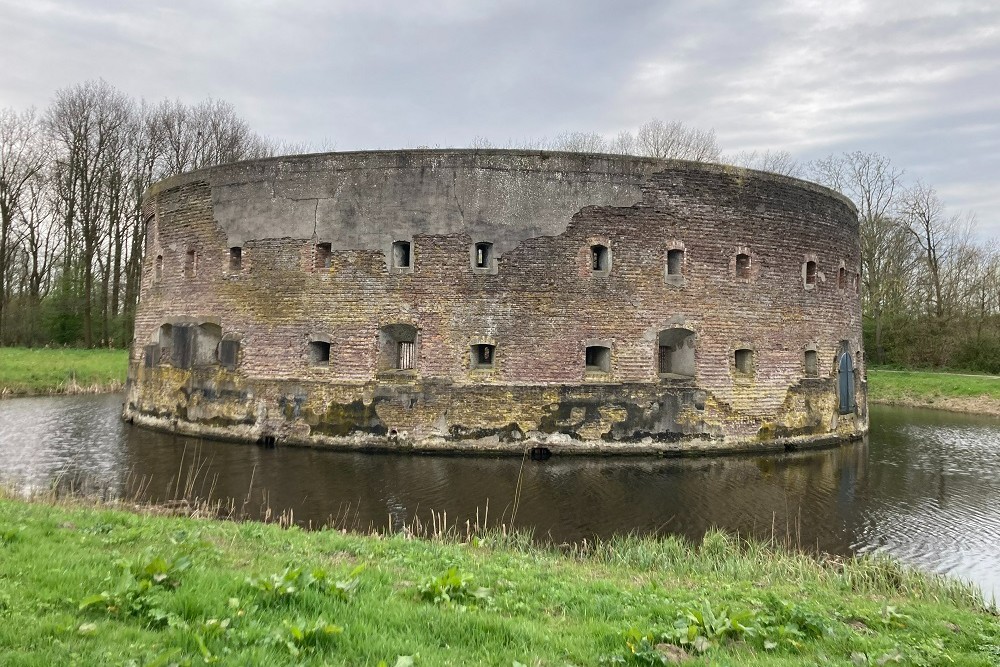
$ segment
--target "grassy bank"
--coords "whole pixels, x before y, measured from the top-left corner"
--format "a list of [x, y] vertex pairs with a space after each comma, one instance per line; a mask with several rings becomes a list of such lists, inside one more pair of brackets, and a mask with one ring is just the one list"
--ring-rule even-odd
[[943, 409], [964, 412], [1000, 415], [1000, 377], [996, 376], [949, 373], [926, 371], [899, 371], [884, 369], [869, 369], [868, 374], [869, 399], [874, 403]]
[[671, 657], [685, 657], [693, 664], [795, 665], [804, 664], [996, 665], [1000, 658], [1000, 624], [969, 588], [909, 571], [888, 560], [825, 561], [711, 533], [697, 548], [675, 539], [631, 539], [559, 549], [533, 546], [525, 536], [492, 532], [468, 540], [362, 536], [334, 531], [308, 532], [271, 525], [150, 516], [96, 507], [54, 505], [6, 499], [0, 505], [0, 663], [7, 665], [333, 664], [368, 665], [540, 665], [659, 664]]
[[123, 350], [52, 348], [0, 348], [0, 396], [37, 395], [69, 393], [93, 393], [119, 390], [123, 385], [126, 377], [128, 353]]

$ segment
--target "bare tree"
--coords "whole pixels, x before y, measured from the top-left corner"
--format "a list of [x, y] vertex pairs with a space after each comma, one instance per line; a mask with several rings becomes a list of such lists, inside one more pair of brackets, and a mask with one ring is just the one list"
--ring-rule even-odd
[[928, 312], [941, 321], [952, 314], [948, 311], [960, 301], [961, 284], [969, 264], [967, 260], [971, 254], [971, 236], [975, 217], [948, 216], [934, 188], [919, 180], [904, 192], [901, 203], [901, 216], [907, 230], [918, 247], [922, 258], [924, 293]]
[[191, 110], [178, 100], [164, 100], [148, 113], [147, 132], [152, 136], [159, 137], [162, 143], [162, 162], [157, 175], [172, 175], [193, 169], [196, 163], [197, 145], [197, 134], [191, 130], [193, 122], [190, 118]]
[[3, 343], [34, 345], [45, 340], [41, 328], [41, 302], [50, 290], [52, 270], [61, 247], [57, 227], [54, 223], [50, 189], [44, 172], [39, 172], [28, 181], [17, 207], [12, 234], [14, 243], [13, 264], [14, 272], [12, 276], [18, 291], [10, 303], [12, 307]]
[[192, 106], [166, 101], [153, 105], [137, 102], [103, 81], [90, 81], [58, 91], [52, 104], [40, 119], [31, 111], [19, 114], [9, 109], [0, 111], [0, 344], [11, 340], [4, 323], [12, 322], [9, 309], [14, 302], [18, 310], [16, 339], [23, 342], [40, 341], [42, 300], [48, 300], [48, 310], [58, 315], [46, 322], [48, 340], [94, 344], [126, 344], [131, 337], [131, 321], [138, 295], [145, 227], [141, 209], [142, 194], [155, 181], [175, 173], [219, 163], [269, 156], [277, 150], [274, 142], [253, 131], [228, 102], [209, 100]]
[[10, 295], [9, 282], [13, 253], [12, 236], [15, 213], [21, 205], [28, 185], [43, 168], [47, 158], [40, 136], [40, 130], [34, 109], [30, 109], [19, 114], [12, 109], [0, 109], [0, 343], [3, 339], [5, 310]]
[[737, 166], [794, 177], [799, 177], [803, 171], [802, 165], [794, 159], [789, 151], [775, 151], [769, 150], [755, 151], [742, 151], [729, 158], [724, 158], [724, 161]]
[[159, 175], [166, 176], [224, 163], [267, 157], [276, 154], [278, 146], [274, 142], [253, 131], [245, 120], [238, 115], [233, 104], [223, 101], [211, 99], [190, 107], [178, 101], [162, 101], [150, 114], [151, 132], [157, 135], [163, 143], [164, 149], [162, 166]]
[[64, 197], [73, 197], [66, 207], [66, 227], [77, 227], [81, 241], [79, 267], [82, 277], [81, 293], [83, 300], [83, 336], [85, 345], [90, 348], [95, 342], [93, 322], [95, 287], [95, 270], [101, 245], [109, 225], [107, 189], [114, 187], [114, 166], [125, 150], [132, 104], [126, 96], [102, 80], [89, 82], [58, 91], [55, 100], [46, 117], [46, 125], [58, 148], [57, 160], [64, 168], [60, 171], [67, 180], [62, 190]]
[[26, 192], [19, 205], [17, 235], [25, 260], [24, 272], [28, 297], [33, 304], [37, 305], [47, 294], [51, 286], [51, 272], [57, 260], [61, 247], [61, 241], [55, 219], [55, 208], [52, 201], [52, 192], [49, 187], [48, 178], [44, 172], [39, 172], [27, 184]]
[[634, 155], [637, 151], [637, 146], [635, 137], [631, 132], [623, 130], [618, 133], [615, 137], [608, 142], [608, 152], [621, 155]]
[[268, 157], [274, 154], [276, 147], [272, 142], [253, 131], [247, 121], [239, 116], [231, 103], [225, 101], [209, 99], [193, 107], [190, 114], [194, 124], [192, 129], [197, 135], [194, 169], [231, 162]]
[[666, 122], [655, 118], [641, 125], [636, 136], [636, 144], [640, 154], [656, 158], [680, 159], [698, 161], [718, 161], [722, 155], [716, 140], [714, 130], [701, 130], [687, 127], [679, 121]]
[[907, 278], [912, 262], [912, 246], [897, 216], [903, 171], [895, 168], [887, 157], [874, 153], [865, 153], [859, 151], [821, 159], [810, 164], [811, 176], [818, 181], [840, 191], [850, 198], [857, 206], [860, 226], [863, 302], [866, 313], [874, 325], [875, 360], [880, 363], [886, 361], [883, 336], [886, 319], [903, 307]]
[[557, 136], [548, 146], [549, 150], [579, 152], [602, 153], [608, 152], [608, 146], [606, 141], [600, 134], [583, 132], [566, 132]]

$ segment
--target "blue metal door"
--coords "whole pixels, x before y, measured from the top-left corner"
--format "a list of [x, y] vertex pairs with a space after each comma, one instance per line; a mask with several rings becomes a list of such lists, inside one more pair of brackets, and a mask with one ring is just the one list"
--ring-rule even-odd
[[855, 382], [853, 361], [850, 353], [845, 351], [841, 355], [839, 363], [838, 391], [839, 401], [839, 408], [840, 414], [849, 414], [854, 412], [856, 407], [854, 398], [855, 394]]

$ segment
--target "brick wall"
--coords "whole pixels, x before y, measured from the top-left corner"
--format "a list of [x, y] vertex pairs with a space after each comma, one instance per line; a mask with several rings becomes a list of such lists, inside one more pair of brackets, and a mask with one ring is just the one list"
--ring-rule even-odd
[[[425, 206], [429, 220], [453, 199], [473, 197], [479, 172], [490, 175], [483, 188], [495, 182], [508, 156], [508, 184], [524, 174], [531, 187], [508, 189], [502, 209], [460, 206], [464, 216], [411, 230], [411, 270], [389, 269], [383, 209], [379, 234], [368, 234], [354, 219], [344, 234], [293, 238], [289, 230], [310, 227], [297, 218], [344, 207], [343, 201], [309, 207], [272, 205], [297, 219], [268, 221], [219, 222], [220, 181], [232, 186], [232, 174], [210, 170], [170, 181], [152, 191], [151, 253], [146, 257], [126, 415], [152, 425], [249, 440], [271, 432], [279, 441], [336, 446], [521, 449], [525, 440], [564, 451], [656, 451], [770, 446], [857, 437], [867, 429], [862, 360], [857, 358], [859, 413], [839, 416], [835, 389], [836, 359], [844, 339], [854, 355], [861, 346], [860, 302], [852, 279], [860, 264], [857, 219], [852, 207], [840, 196], [802, 181], [730, 168], [674, 162], [603, 163], [590, 156], [559, 155], [555, 169], [531, 153], [417, 152], [388, 169], [382, 159], [351, 193], [357, 209], [396, 207], [411, 220]], [[164, 366], [142, 368], [142, 352], [163, 322], [215, 322], [242, 346], [235, 371], [214, 367], [182, 371]], [[416, 326], [418, 363], [414, 373], [378, 373], [379, 328], [399, 322]], [[658, 377], [658, 332], [677, 326], [696, 332], [695, 378]], [[238, 187], [248, 202], [243, 215], [254, 216], [253, 196], [269, 198], [287, 165], [265, 160]], [[610, 345], [613, 356], [608, 374], [584, 372], [585, 345]], [[496, 273], [472, 270], [470, 248], [480, 240], [495, 243]], [[471, 369], [471, 346], [479, 341], [497, 345], [493, 369]], [[683, 278], [665, 277], [668, 249], [684, 247]], [[329, 365], [310, 363], [307, 344], [317, 338], [330, 342]], [[605, 274], [592, 271], [591, 245], [608, 246], [611, 266]], [[315, 244], [332, 236], [330, 268], [315, 268]], [[734, 351], [752, 349], [754, 372], [743, 374], [734, 367]], [[229, 271], [229, 242], [240, 236], [242, 270]], [[804, 350], [818, 353], [819, 378], [805, 379]], [[734, 258], [741, 252], [751, 256], [750, 279], [737, 278]], [[298, 197], [325, 191], [315, 169]], [[197, 273], [185, 277], [184, 262], [188, 249], [197, 251]], [[629, 206], [620, 201], [622, 173], [635, 188]], [[804, 266], [810, 259], [818, 264], [815, 284], [805, 285]], [[849, 272], [845, 290], [838, 288], [837, 273], [842, 263]], [[314, 221], [313, 229], [338, 227], [335, 218]], [[163, 255], [162, 278], [155, 281], [153, 259]], [[536, 233], [538, 216], [546, 216], [545, 234]], [[570, 191], [575, 209], [560, 210]], [[526, 219], [509, 211], [533, 211]], [[387, 187], [398, 200], [386, 201]]]

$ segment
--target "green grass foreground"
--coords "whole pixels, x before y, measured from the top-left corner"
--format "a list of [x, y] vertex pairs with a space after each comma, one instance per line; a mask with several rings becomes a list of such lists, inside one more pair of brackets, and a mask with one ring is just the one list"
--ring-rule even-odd
[[471, 538], [426, 539], [290, 529], [272, 525], [158, 516], [90, 506], [4, 499], [0, 509], [0, 665], [282, 665], [286, 664], [409, 665], [657, 665], [677, 656], [690, 664], [779, 665], [996, 665], [1000, 660], [1000, 621], [969, 586], [911, 571], [888, 559], [824, 560], [711, 532], [697, 547], [674, 538], [650, 539], [626, 538], [561, 548], [535, 546], [524, 534], [490, 530]]
[[35, 395], [70, 393], [93, 393], [121, 390], [126, 377], [128, 360], [128, 352], [124, 350], [56, 348], [18, 348], [0, 347], [0, 396]]
[[1000, 377], [994, 376], [925, 371], [899, 371], [884, 369], [868, 369], [869, 398], [877, 403], [926, 407], [935, 407], [953, 410], [991, 414], [1000, 414]]

